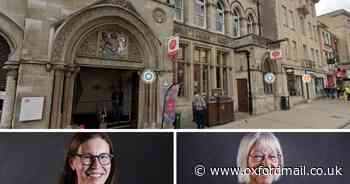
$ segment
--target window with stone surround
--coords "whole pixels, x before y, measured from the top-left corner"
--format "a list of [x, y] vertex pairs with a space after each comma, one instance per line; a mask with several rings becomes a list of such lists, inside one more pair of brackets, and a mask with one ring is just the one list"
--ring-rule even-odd
[[193, 90], [194, 94], [210, 95], [209, 94], [209, 60], [210, 56], [209, 51], [211, 51], [205, 48], [197, 47], [196, 47], [194, 51], [193, 70], [193, 77], [194, 83]]
[[292, 43], [292, 49], [293, 55], [293, 59], [296, 60], [298, 59], [298, 53], [297, 46], [297, 42], [293, 40]]
[[247, 32], [248, 34], [253, 33], [255, 33], [254, 26], [254, 22], [255, 22], [252, 14], [249, 14], [247, 18]]
[[313, 35], [312, 26], [310, 22], [308, 22], [309, 31], [309, 35], [311, 40], [313, 39]]
[[288, 12], [286, 6], [282, 5], [282, 9], [280, 10], [282, 10], [283, 22], [284, 20], [283, 25], [287, 27], [289, 26], [288, 21], [289, 23], [288, 18]]
[[179, 91], [178, 95], [179, 97], [183, 97], [187, 96], [186, 93], [186, 85], [187, 81], [186, 80], [187, 67], [186, 56], [187, 58], [186, 51], [186, 46], [181, 44], [180, 47], [179, 51], [174, 63], [173, 62], [174, 72], [174, 83], [178, 83], [179, 85]]
[[179, 21], [183, 21], [184, 7], [183, 0], [173, 0], [174, 2], [175, 19], [175, 20]]
[[201, 27], [206, 27], [206, 1], [204, 0], [193, 0], [195, 1], [194, 18], [194, 25]]
[[296, 26], [295, 20], [294, 13], [294, 12], [290, 10], [289, 13], [291, 21], [291, 26], [290, 26], [294, 31]]
[[288, 91], [290, 96], [303, 96], [303, 89], [302, 76], [298, 75], [291, 74], [287, 74], [287, 81]]
[[233, 35], [234, 37], [238, 37], [242, 34], [240, 32], [241, 30], [241, 23], [240, 21], [241, 17], [240, 12], [236, 7], [233, 11]]
[[300, 27], [303, 35], [306, 35], [305, 23], [305, 19], [302, 17], [300, 17]]
[[224, 33], [224, 12], [225, 10], [223, 2], [220, 0], [217, 2], [216, 13], [216, 30], [220, 32]]
[[223, 93], [223, 95], [228, 95], [228, 73], [227, 57], [227, 53], [223, 51], [218, 50], [216, 56], [216, 67], [215, 65], [216, 73], [216, 88], [222, 89]]

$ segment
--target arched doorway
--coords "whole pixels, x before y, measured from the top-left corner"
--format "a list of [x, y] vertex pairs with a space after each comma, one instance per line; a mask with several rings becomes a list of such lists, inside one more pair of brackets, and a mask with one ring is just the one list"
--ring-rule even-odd
[[150, 29], [134, 10], [130, 4], [109, 3], [105, 4], [101, 0], [100, 4], [91, 5], [65, 20], [57, 29], [52, 52], [52, 62], [55, 74], [51, 113], [50, 128], [64, 128], [84, 122], [88, 119], [95, 122], [106, 122], [107, 126], [112, 125], [123, 126], [125, 122], [128, 127], [149, 127], [151, 123], [158, 122], [159, 112], [157, 101], [159, 97], [156, 90], [159, 86], [159, 80], [148, 86], [140, 81], [139, 75], [146, 67], [155, 70], [159, 66], [160, 56], [160, 42]]
[[[107, 128], [111, 127], [116, 128], [136, 128], [137, 124], [139, 87], [139, 69], [128, 66], [137, 63], [143, 63], [144, 57], [139, 44], [136, 38], [129, 31], [122, 28], [117, 25], [106, 25], [97, 28], [89, 33], [81, 42], [76, 52], [75, 63], [81, 68], [75, 77], [74, 84], [72, 115], [72, 124], [77, 125], [84, 125], [84, 127], [93, 128], [103, 127]], [[101, 122], [103, 126], [98, 126]], [[105, 65], [108, 62], [110, 66]]]
[[2, 113], [3, 109], [3, 105], [6, 95], [6, 72], [3, 68], [5, 62], [7, 61], [10, 54], [11, 50], [10, 46], [4, 37], [0, 34], [0, 112], [1, 110], [0, 116]]

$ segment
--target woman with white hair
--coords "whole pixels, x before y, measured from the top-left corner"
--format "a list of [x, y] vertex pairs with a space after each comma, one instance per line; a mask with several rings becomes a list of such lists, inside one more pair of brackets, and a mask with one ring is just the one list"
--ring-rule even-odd
[[[280, 176], [277, 171], [276, 173], [270, 171], [276, 171], [276, 168], [282, 168], [284, 164], [283, 153], [278, 138], [272, 133], [260, 132], [255, 133], [249, 133], [244, 136], [241, 141], [240, 144], [237, 157], [237, 165], [240, 169], [242, 173], [238, 176], [238, 182], [246, 184], [270, 184], [278, 180]], [[249, 170], [250, 172], [246, 172]]]

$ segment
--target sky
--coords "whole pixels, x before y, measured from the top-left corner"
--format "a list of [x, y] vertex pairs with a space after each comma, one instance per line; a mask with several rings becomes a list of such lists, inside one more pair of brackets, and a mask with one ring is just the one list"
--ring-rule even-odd
[[348, 9], [346, 10], [350, 11], [350, 0], [320, 0], [320, 2], [316, 4], [316, 11], [317, 15], [321, 15], [338, 9]]

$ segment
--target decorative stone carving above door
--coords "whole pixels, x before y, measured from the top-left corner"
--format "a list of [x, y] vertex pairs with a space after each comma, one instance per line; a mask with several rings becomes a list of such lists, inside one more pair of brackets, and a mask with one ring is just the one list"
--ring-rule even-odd
[[140, 51], [139, 45], [134, 37], [125, 30], [115, 25], [108, 26], [102, 27], [88, 34], [88, 35], [81, 43], [76, 56], [83, 57], [91, 57], [105, 59], [127, 60], [138, 61], [142, 61], [143, 57]]

